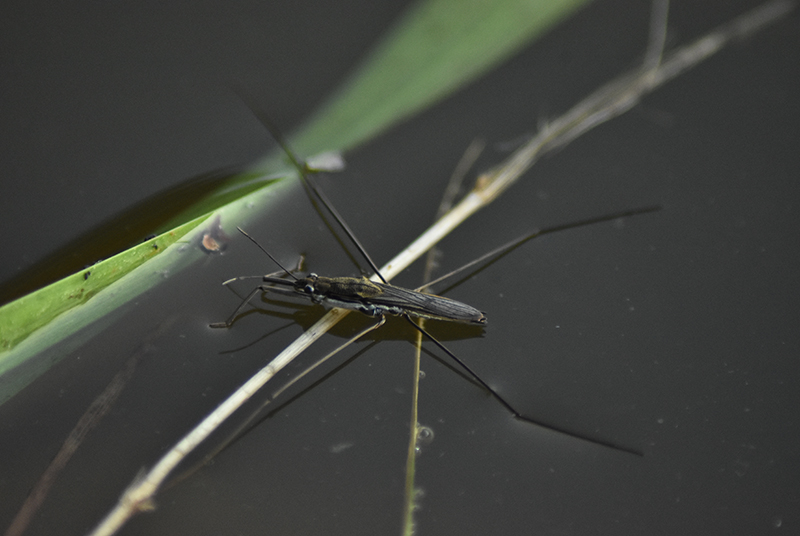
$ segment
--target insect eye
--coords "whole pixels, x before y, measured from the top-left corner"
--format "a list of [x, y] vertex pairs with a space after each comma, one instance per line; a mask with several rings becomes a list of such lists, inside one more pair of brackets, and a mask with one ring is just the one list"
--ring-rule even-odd
[[305, 285], [303, 290], [308, 294], [313, 294], [315, 290], [314, 286], [311, 284], [309, 283]]

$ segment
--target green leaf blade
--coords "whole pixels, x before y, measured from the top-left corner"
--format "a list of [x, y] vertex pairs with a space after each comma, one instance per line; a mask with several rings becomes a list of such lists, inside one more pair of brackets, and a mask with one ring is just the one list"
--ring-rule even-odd
[[326, 150], [348, 150], [368, 140], [387, 128], [440, 100], [484, 74], [583, 5], [588, 0], [478, 0], [465, 2], [461, 0], [432, 0], [413, 7], [399, 22], [350, 79], [308, 122], [293, 143], [301, 153], [312, 154]]

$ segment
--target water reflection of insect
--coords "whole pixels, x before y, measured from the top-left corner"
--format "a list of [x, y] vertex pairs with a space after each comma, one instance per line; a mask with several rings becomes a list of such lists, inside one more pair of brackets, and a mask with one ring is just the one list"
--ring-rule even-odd
[[[302, 296], [318, 304], [357, 311], [379, 319], [377, 323], [356, 335], [346, 345], [382, 325], [387, 314], [401, 316], [448, 355], [518, 419], [578, 438], [625, 452], [640, 455], [639, 451], [611, 442], [590, 437], [531, 419], [518, 411], [466, 364], [410, 317], [457, 322], [484, 326], [487, 321], [485, 314], [472, 306], [444, 297], [420, 292], [432, 283], [414, 290], [407, 289], [389, 284], [341, 216], [307, 175], [310, 168], [298, 160], [274, 127], [262, 118], [264, 123], [282, 147], [297, 170], [302, 181], [312, 198], [316, 197], [335, 219], [370, 265], [382, 282], [374, 282], [364, 277], [326, 277], [311, 273], [304, 277], [297, 277], [240, 227], [239, 231], [252, 241], [280, 267], [282, 272], [261, 276], [246, 276], [234, 278], [225, 282], [227, 284], [237, 280], [258, 277], [263, 282], [247, 295], [226, 321], [210, 324], [215, 328], [229, 328], [241, 311], [256, 294], [270, 292]], [[536, 231], [512, 241], [492, 251], [435, 281], [440, 281], [482, 261], [514, 248], [535, 237], [557, 231], [654, 211], [660, 207], [647, 207]], [[275, 277], [282, 273], [290, 278]]]

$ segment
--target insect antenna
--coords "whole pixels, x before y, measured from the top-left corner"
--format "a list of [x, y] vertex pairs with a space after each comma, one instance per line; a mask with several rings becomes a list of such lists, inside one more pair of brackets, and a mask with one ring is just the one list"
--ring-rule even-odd
[[237, 226], [238, 231], [251, 241], [260, 249], [269, 256], [270, 259], [288, 275], [296, 281], [299, 279], [290, 271], [286, 268], [272, 255], [263, 247], [252, 237], [240, 227]]

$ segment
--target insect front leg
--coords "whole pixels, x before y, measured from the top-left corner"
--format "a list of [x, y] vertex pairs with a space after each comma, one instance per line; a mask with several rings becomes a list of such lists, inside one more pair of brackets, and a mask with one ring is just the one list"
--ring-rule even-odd
[[266, 292], [271, 290], [276, 291], [280, 290], [268, 285], [259, 285], [251, 291], [248, 295], [233, 312], [227, 320], [223, 322], [218, 322], [209, 324], [209, 327], [214, 328], [230, 328], [236, 318], [241, 311], [249, 302], [254, 296], [260, 292]]

